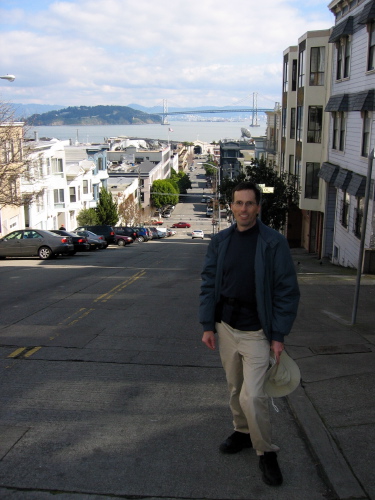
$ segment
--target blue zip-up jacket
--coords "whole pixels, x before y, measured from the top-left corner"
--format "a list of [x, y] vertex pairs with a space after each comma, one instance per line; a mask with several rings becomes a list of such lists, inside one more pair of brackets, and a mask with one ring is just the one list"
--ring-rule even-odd
[[[284, 336], [289, 334], [297, 313], [300, 295], [295, 269], [287, 241], [283, 235], [265, 225], [261, 221], [257, 220], [259, 231], [255, 259], [255, 277], [257, 308], [259, 319], [263, 329], [269, 341], [275, 340], [284, 343]], [[211, 239], [208, 247], [203, 270], [201, 274], [202, 280], [200, 298], [199, 320], [203, 327], [204, 331], [215, 331], [215, 310], [221, 296], [221, 289], [224, 259], [231, 235], [237, 225], [233, 225], [220, 232]], [[245, 259], [246, 255], [238, 257]]]

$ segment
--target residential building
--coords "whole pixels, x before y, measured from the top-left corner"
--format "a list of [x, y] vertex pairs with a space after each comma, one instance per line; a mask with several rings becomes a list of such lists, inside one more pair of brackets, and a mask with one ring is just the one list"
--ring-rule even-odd
[[[326, 187], [324, 182], [318, 178], [318, 173], [327, 155], [327, 149], [329, 122], [323, 111], [328, 100], [330, 89], [330, 47], [329, 42], [330, 30], [309, 31], [299, 38], [298, 45], [287, 48], [283, 54], [283, 71], [282, 94], [279, 155], [274, 157], [279, 164], [280, 172], [289, 174], [289, 181], [299, 193], [299, 210], [291, 206], [286, 227], [286, 236], [291, 246], [301, 246], [321, 256], [325, 254], [326, 243], [324, 237], [328, 238], [330, 234], [324, 231], [326, 200]], [[275, 137], [277, 137], [277, 113], [275, 113]]]
[[[334, 263], [344, 266], [357, 268], [358, 264], [364, 211], [366, 179], [368, 170], [370, 153], [375, 144], [375, 0], [357, 0], [346, 2], [335, 0], [329, 4], [329, 8], [334, 15], [336, 22], [329, 39], [333, 50], [332, 65], [332, 83], [331, 96], [326, 106], [324, 115], [329, 118], [328, 154], [318, 175], [324, 182], [327, 188], [326, 210], [327, 214], [325, 230], [327, 243], [329, 240], [327, 233], [332, 233], [333, 237], [332, 245], [326, 245], [326, 253], [331, 256]], [[375, 248], [374, 190], [375, 171], [370, 178], [370, 196], [368, 202], [368, 214], [364, 239], [365, 248], [367, 253]]]

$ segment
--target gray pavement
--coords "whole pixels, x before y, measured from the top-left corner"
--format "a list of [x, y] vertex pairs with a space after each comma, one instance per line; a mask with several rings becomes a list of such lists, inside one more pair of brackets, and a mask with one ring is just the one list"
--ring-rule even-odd
[[[39, 285], [37, 281], [25, 281], [28, 276], [47, 276], [62, 285], [52, 294], [42, 291], [33, 299], [15, 295], [22, 303], [23, 318], [13, 323], [15, 304], [3, 309], [0, 320], [0, 499], [21, 500], [94, 500], [116, 498], [159, 499], [264, 500], [375, 499], [374, 454], [374, 362], [375, 276], [362, 276], [356, 325], [351, 325], [356, 271], [335, 266], [300, 249], [292, 250], [301, 289], [300, 309], [293, 330], [286, 341], [287, 351], [301, 367], [302, 385], [288, 397], [275, 400], [280, 412], [271, 412], [276, 443], [280, 446], [280, 463], [285, 479], [282, 488], [270, 488], [262, 483], [254, 450], [246, 450], [233, 457], [218, 453], [218, 444], [232, 431], [224, 375], [217, 352], [211, 352], [202, 345], [196, 315], [200, 268], [207, 240], [191, 240], [190, 231], [181, 229], [174, 239], [147, 243], [125, 249], [111, 248], [108, 252], [89, 257], [96, 273], [89, 274], [83, 264], [87, 257], [65, 262], [4, 261], [0, 273], [9, 293], [16, 292], [17, 279], [32, 290]], [[192, 228], [212, 230], [198, 202], [177, 205], [173, 220], [192, 220]], [[8, 357], [17, 346], [43, 346], [28, 358], [9, 361]], [[123, 329], [103, 323], [110, 310], [116, 318], [129, 317], [137, 320]], [[75, 272], [76, 280], [66, 280], [69, 265]], [[129, 277], [138, 276], [141, 268], [145, 275], [129, 284]], [[80, 320], [89, 330], [73, 328]], [[82, 308], [91, 313], [83, 317]]]
[[375, 476], [372, 469], [375, 459], [374, 444], [375, 436], [374, 386], [375, 364], [375, 301], [375, 276], [362, 276], [356, 323], [351, 324], [356, 278], [356, 270], [334, 266], [325, 259], [321, 260], [301, 249], [291, 251], [297, 268], [301, 292], [301, 300], [299, 313], [292, 332], [286, 342], [287, 351], [300, 365], [302, 380], [301, 386], [287, 398], [296, 420], [305, 434], [311, 451], [318, 461], [329, 484], [339, 499], [354, 499], [375, 498]]

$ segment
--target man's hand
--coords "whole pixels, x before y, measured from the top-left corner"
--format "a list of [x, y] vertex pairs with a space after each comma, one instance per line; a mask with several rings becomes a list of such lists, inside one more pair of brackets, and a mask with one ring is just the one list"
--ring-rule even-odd
[[215, 350], [215, 335], [213, 331], [205, 331], [202, 338], [202, 342], [210, 349], [213, 350]]
[[273, 340], [271, 343], [271, 350], [274, 352], [275, 358], [276, 363], [278, 364], [280, 360], [280, 357], [281, 353], [284, 349], [284, 343], [277, 341]]

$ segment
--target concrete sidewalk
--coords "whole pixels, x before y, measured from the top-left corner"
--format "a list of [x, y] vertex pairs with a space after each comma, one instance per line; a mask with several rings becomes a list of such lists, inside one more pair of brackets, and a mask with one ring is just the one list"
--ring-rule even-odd
[[351, 324], [356, 278], [356, 270], [334, 266], [325, 259], [321, 260], [303, 250], [295, 248], [292, 252], [298, 275], [301, 292], [299, 313], [291, 334], [286, 341], [286, 350], [297, 362], [301, 370], [302, 382], [300, 387], [287, 398], [296, 419], [306, 436], [312, 452], [321, 465], [324, 475], [339, 499], [375, 499], [375, 475], [373, 471], [375, 460], [374, 444], [375, 438], [374, 384], [375, 372], [375, 276], [362, 276], [356, 323]]

